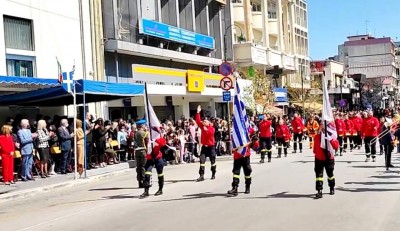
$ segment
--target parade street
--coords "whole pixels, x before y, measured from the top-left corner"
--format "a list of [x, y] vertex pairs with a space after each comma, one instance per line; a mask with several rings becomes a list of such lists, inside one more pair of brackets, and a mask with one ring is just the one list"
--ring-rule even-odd
[[378, 155], [377, 162], [364, 163], [365, 157], [360, 150], [350, 153], [345, 153], [343, 157], [336, 157], [336, 196], [329, 195], [325, 176], [324, 198], [318, 200], [314, 199], [315, 190], [314, 159], [312, 152], [308, 148], [301, 154], [289, 154], [287, 158], [273, 158], [272, 163], [258, 164], [260, 156], [252, 156], [253, 182], [250, 195], [243, 194], [244, 188], [243, 172], [241, 176], [240, 193], [237, 197], [227, 197], [226, 192], [231, 188], [232, 174], [232, 159], [228, 157], [217, 159], [217, 180], [210, 180], [209, 162], [206, 163], [206, 180], [200, 183], [194, 182], [198, 175], [198, 163], [165, 167], [165, 182], [164, 195], [157, 197], [153, 196], [157, 188], [157, 183], [150, 189], [151, 197], [144, 199], [137, 198], [144, 191], [138, 188], [134, 171], [130, 174], [93, 182], [73, 188], [61, 189], [34, 197], [0, 204], [0, 229], [5, 231], [18, 230], [144, 230], [204, 231], [219, 230], [264, 230], [279, 231], [283, 230], [310, 231], [318, 230], [331, 231], [361, 230], [366, 231], [378, 230], [382, 231], [399, 230], [400, 224], [400, 188], [399, 155], [394, 153], [393, 164], [397, 167], [387, 172], [383, 169], [384, 157]]

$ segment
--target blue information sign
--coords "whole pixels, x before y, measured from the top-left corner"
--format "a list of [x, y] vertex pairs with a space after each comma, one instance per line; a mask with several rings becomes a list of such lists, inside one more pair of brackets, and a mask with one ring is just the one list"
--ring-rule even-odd
[[172, 41], [191, 45], [204, 48], [211, 49], [215, 49], [215, 42], [214, 38], [206, 35], [200, 34], [169, 25], [161, 23], [147, 19], [141, 19], [140, 22], [139, 33], [144, 34], [164, 39]]
[[223, 94], [223, 101], [226, 102], [230, 102], [231, 100], [231, 92], [229, 91], [224, 91]]
[[288, 102], [287, 92], [287, 88], [274, 88], [275, 100], [275, 102]]

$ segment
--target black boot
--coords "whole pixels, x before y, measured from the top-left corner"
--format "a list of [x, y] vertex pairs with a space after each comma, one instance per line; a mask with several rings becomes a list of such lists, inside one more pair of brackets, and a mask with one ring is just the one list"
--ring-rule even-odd
[[145, 198], [149, 196], [149, 188], [145, 188], [145, 190], [143, 194], [141, 196], [140, 194], [140, 198]]
[[200, 177], [195, 181], [198, 182], [204, 181], [204, 175], [200, 175]]
[[330, 195], [334, 195], [335, 193], [335, 189], [334, 188], [330, 188]]
[[216, 177], [215, 173], [212, 173], [211, 181], [212, 179], [213, 181]]
[[158, 182], [159, 188], [157, 192], [156, 191], [155, 196], [158, 196], [163, 194], [163, 193], [162, 189], [163, 191], [164, 181], [164, 177], [163, 175], [159, 177], [158, 178]]
[[262, 159], [261, 158], [260, 163], [264, 163], [264, 159]]
[[268, 162], [271, 162], [271, 157], [268, 157]]
[[250, 184], [246, 184], [245, 192], [243, 193], [247, 194], [250, 194]]
[[164, 194], [163, 193], [162, 188], [158, 188], [160, 189], [155, 193], [155, 196], [159, 196]]
[[233, 188], [227, 192], [229, 195], [236, 196], [238, 195], [238, 187], [237, 186], [233, 186]]
[[322, 198], [323, 197], [322, 190], [318, 190], [317, 194], [316, 195], [316, 199]]
[[144, 188], [144, 186], [143, 182], [138, 182], [139, 188]]

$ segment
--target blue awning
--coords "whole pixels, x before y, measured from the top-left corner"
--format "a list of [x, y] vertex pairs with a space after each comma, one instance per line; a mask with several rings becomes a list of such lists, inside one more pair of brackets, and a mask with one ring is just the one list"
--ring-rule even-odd
[[[144, 94], [144, 85], [121, 83], [113, 83], [85, 80], [77, 80], [76, 82], [77, 104], [83, 104], [83, 96], [84, 94], [86, 103], [95, 102], [107, 101], [111, 100], [127, 98]], [[0, 105], [3, 106], [15, 105], [24, 106], [60, 106], [73, 104], [73, 95], [67, 91], [65, 86], [57, 86], [54, 87], [7, 95], [0, 97]]]
[[51, 87], [60, 86], [60, 84], [57, 79], [48, 79], [32, 77], [25, 77], [5, 76], [0, 76], [0, 87], [15, 88], [31, 88], [29, 89], [36, 88], [46, 88]]

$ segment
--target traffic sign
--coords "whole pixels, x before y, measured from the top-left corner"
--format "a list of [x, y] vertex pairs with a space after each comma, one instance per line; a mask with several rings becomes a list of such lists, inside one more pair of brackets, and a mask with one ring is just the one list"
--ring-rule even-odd
[[224, 76], [228, 76], [232, 74], [233, 73], [233, 69], [232, 65], [227, 62], [223, 62], [219, 67], [219, 73]]
[[231, 100], [231, 92], [229, 91], [224, 91], [223, 94], [223, 101], [226, 102], [230, 102]]
[[233, 83], [231, 78], [227, 77], [223, 77], [220, 82], [220, 87], [224, 90], [229, 90], [233, 88]]

